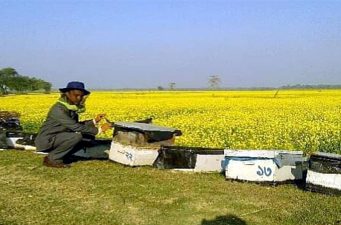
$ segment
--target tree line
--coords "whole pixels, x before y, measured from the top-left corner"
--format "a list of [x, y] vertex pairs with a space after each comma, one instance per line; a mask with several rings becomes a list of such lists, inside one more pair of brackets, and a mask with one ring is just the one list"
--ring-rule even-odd
[[339, 84], [332, 85], [320, 84], [315, 85], [301, 84], [294, 84], [296, 85], [291, 85], [281, 86], [280, 89], [340, 89], [341, 87], [341, 85]]
[[52, 84], [48, 82], [38, 78], [21, 75], [13, 68], [2, 68], [4, 69], [0, 69], [0, 95], [6, 95], [10, 93], [22, 93], [41, 90], [45, 92], [46, 93], [50, 93], [52, 85]]

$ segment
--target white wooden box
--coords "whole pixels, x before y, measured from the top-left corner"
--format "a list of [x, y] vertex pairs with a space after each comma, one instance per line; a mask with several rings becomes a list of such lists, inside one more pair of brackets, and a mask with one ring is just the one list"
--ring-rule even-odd
[[158, 148], [150, 149], [151, 148], [136, 147], [129, 145], [123, 145], [119, 143], [113, 141], [109, 152], [109, 159], [116, 162], [126, 165], [133, 166], [145, 166], [147, 165], [152, 166], [154, 162], [158, 155]]
[[301, 151], [290, 151], [268, 150], [224, 150], [225, 160], [225, 175], [227, 179], [231, 179], [247, 181], [262, 182], [272, 182], [274, 183], [279, 182], [299, 180], [303, 179], [303, 173], [305, 169], [303, 154]]
[[336, 194], [341, 195], [341, 155], [328, 153], [317, 152], [311, 155], [310, 159], [309, 168], [307, 173], [306, 184], [306, 189], [309, 190], [329, 194]]

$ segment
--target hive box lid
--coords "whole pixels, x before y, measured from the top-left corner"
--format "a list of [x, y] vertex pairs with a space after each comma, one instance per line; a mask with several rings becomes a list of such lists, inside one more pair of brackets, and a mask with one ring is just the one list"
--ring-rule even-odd
[[275, 158], [279, 156], [280, 155], [284, 156], [287, 155], [296, 155], [302, 157], [303, 153], [302, 151], [295, 151], [275, 150], [224, 150], [224, 155], [228, 157], [236, 157], [255, 158]]
[[125, 129], [143, 132], [154, 132], [152, 131], [161, 132], [170, 132], [175, 134], [178, 136], [182, 135], [181, 134], [181, 131], [176, 129], [167, 127], [159, 126], [151, 124], [142, 123], [134, 122], [115, 122], [114, 127], [117, 128], [125, 128]]
[[228, 157], [237, 157], [256, 158], [275, 158], [276, 154], [276, 152], [275, 151], [267, 150], [224, 150], [224, 155]]
[[294, 166], [298, 163], [303, 163], [307, 160], [303, 157], [303, 152], [301, 151], [296, 151], [274, 150], [224, 150], [224, 153], [225, 157], [229, 158], [250, 159], [270, 159], [274, 160], [278, 167], [282, 167], [286, 165], [290, 165]]
[[309, 170], [311, 170], [320, 173], [340, 174], [341, 174], [341, 156], [337, 154], [327, 153], [318, 152], [311, 155], [310, 158]]
[[147, 145], [145, 146], [154, 145], [173, 145], [176, 136], [180, 136], [182, 131], [172, 128], [171, 128], [149, 124], [134, 122], [116, 122], [114, 125], [115, 129], [113, 135], [114, 140], [122, 144], [142, 146]]
[[173, 128], [166, 127], [143, 123], [133, 122], [115, 122], [114, 127], [115, 127], [115, 131], [123, 131], [127, 132], [132, 131], [136, 131], [143, 134], [148, 135], [149, 138], [157, 141], [166, 140], [171, 138], [174, 136], [181, 136], [182, 134], [180, 130]]
[[311, 155], [313, 159], [315, 157], [322, 158], [327, 158], [331, 159], [340, 160], [341, 162], [341, 155], [333, 153], [318, 152], [314, 153]]

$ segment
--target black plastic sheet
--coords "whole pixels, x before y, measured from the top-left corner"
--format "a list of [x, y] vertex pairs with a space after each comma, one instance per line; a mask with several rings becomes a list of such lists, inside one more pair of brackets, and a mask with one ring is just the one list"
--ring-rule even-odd
[[311, 155], [310, 159], [309, 168], [309, 169], [315, 172], [322, 173], [324, 173], [341, 174], [341, 157], [340, 155], [324, 153], [318, 153]]
[[35, 142], [34, 142], [37, 135], [38, 134], [28, 133], [22, 133], [22, 134], [21, 138], [16, 141], [16, 143], [22, 145], [26, 145], [35, 146]]
[[1, 118], [0, 121], [0, 129], [8, 131], [15, 131], [22, 130], [22, 128], [20, 124], [20, 122], [18, 118], [9, 118], [5, 119]]
[[83, 139], [81, 143], [80, 143], [75, 147], [79, 149], [79, 151], [74, 154], [76, 156], [81, 158], [79, 159], [108, 159], [108, 154], [104, 152], [110, 149], [111, 143], [111, 139], [99, 139], [87, 140]]

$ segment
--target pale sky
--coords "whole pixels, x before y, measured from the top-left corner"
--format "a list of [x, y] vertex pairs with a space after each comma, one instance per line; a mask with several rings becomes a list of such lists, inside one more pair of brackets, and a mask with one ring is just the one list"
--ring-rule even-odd
[[271, 86], [276, 87], [289, 84], [341, 84], [341, 1], [246, 1], [216, 1], [212, 0], [202, 1], [198, 0], [176, 1], [157, 0], [153, 1], [142, 0], [126, 1], [9, 1], [0, 0], [0, 68], [13, 67], [21, 74], [34, 76], [51, 82], [55, 88], [64, 87], [68, 81], [77, 80], [85, 82], [87, 88], [154, 88], [158, 86], [167, 87], [170, 82], [175, 82], [177, 87], [202, 88], [208, 86], [208, 76], [213, 75], [220, 75], [223, 87], [252, 87]]

